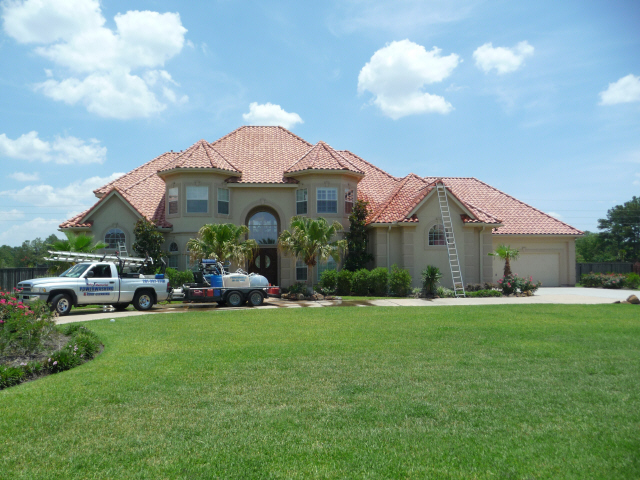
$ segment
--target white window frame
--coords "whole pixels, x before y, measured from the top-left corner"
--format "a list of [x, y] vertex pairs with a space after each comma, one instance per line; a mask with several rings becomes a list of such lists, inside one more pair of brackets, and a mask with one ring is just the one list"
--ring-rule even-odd
[[[439, 223], [435, 223], [429, 228], [427, 236], [427, 245], [430, 247], [439, 247], [446, 246], [446, 231], [443, 224]], [[439, 240], [437, 239], [441, 239], [444, 243], [434, 243]], [[435, 232], [435, 229], [438, 229], [438, 232]]]
[[[201, 185], [186, 185], [186, 213], [189, 214], [201, 215], [209, 213], [209, 187]], [[206, 201], [206, 211], [191, 211], [189, 208], [189, 201]], [[205, 197], [204, 193], [206, 193], [206, 199]]]
[[322, 273], [327, 270], [337, 270], [337, 263], [331, 256], [322, 262], [318, 262], [317, 267], [317, 280], [319, 283]]
[[[179, 187], [169, 187], [167, 194], [167, 215], [179, 215]], [[176, 205], [175, 206], [175, 211], [172, 212], [172, 204]]]
[[[226, 216], [230, 215], [230, 190], [226, 188], [217, 188], [217, 214]], [[221, 206], [226, 204], [226, 208], [227, 212], [221, 212]], [[223, 197], [226, 196], [226, 198], [221, 198], [221, 193]]]
[[[108, 244], [104, 249], [117, 250], [118, 248], [118, 243], [123, 243], [126, 245], [126, 233], [120, 228], [115, 227], [108, 229], [104, 236], [104, 243]], [[120, 242], [118, 238], [116, 241], [115, 246], [111, 246], [111, 242], [107, 241], [107, 236], [111, 234], [116, 235], [120, 234], [125, 238]]]
[[[316, 190], [316, 213], [321, 214], [338, 214], [338, 189], [335, 187], [318, 187]], [[320, 202], [331, 202], [335, 204], [335, 210], [330, 211], [327, 207], [323, 212], [319, 207], [320, 206]], [[332, 198], [328, 198], [331, 196]], [[328, 207], [328, 203], [326, 206]]]
[[[304, 261], [300, 259], [296, 259], [296, 281], [299, 282], [307, 282], [308, 278], [308, 267], [304, 262]], [[301, 272], [304, 272], [304, 274], [300, 276]], [[303, 276], [305, 278], [300, 278]]]
[[355, 190], [353, 189], [346, 189], [344, 199], [345, 197], [344, 207], [344, 211], [345, 215], [350, 215], [353, 210], [353, 208], [355, 201]]
[[[296, 190], [296, 215], [308, 215], [308, 191], [305, 187], [304, 189], [300, 189]], [[303, 206], [304, 212], [300, 212], [301, 207]]]

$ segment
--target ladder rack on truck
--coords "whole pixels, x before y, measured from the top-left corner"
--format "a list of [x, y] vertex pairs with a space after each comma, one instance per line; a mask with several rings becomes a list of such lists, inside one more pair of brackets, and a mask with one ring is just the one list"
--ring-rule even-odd
[[153, 264], [153, 260], [150, 258], [143, 258], [114, 255], [87, 253], [82, 253], [67, 251], [48, 251], [50, 256], [43, 260], [50, 261], [70, 262], [74, 263], [86, 261], [98, 261], [115, 262], [127, 264], [131, 266], [142, 266], [148, 263]]

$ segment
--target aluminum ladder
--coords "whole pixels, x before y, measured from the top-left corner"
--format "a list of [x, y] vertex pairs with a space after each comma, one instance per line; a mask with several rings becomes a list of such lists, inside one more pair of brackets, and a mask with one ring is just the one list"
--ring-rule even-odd
[[123, 242], [118, 242], [118, 252], [120, 256], [128, 257], [128, 252], [126, 246], [127, 245]]
[[440, 209], [444, 230], [447, 249], [455, 296], [458, 297], [466, 297], [465, 293], [458, 254], [454, 234], [450, 211], [448, 202], [446, 186], [440, 180], [436, 185]]

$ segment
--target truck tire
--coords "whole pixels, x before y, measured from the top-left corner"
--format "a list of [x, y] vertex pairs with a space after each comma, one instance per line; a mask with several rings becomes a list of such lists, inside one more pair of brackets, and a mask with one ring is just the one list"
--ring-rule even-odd
[[123, 311], [131, 304], [129, 303], [121, 303], [119, 304], [112, 304], [112, 307], [117, 311]]
[[241, 306], [244, 302], [244, 298], [241, 292], [237, 291], [232, 291], [227, 295], [226, 302], [229, 307], [237, 307]]
[[262, 305], [264, 300], [264, 296], [263, 296], [262, 292], [256, 290], [249, 293], [248, 302], [251, 307], [258, 307]]
[[146, 290], [136, 291], [133, 301], [133, 305], [136, 310], [141, 311], [146, 311], [150, 310], [153, 306], [154, 302], [153, 301], [153, 294]]
[[72, 302], [71, 297], [67, 294], [62, 293], [54, 296], [51, 302], [51, 310], [57, 312], [59, 316], [65, 316], [69, 314], [71, 310], [72, 306]]

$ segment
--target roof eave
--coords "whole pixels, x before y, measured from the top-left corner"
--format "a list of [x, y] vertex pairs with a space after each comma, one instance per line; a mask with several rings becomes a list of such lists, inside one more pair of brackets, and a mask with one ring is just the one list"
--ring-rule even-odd
[[352, 176], [360, 179], [364, 178], [365, 174], [344, 169], [315, 169], [310, 168], [306, 169], [292, 172], [285, 172], [283, 177], [296, 177], [305, 175], [322, 174], [335, 174]]
[[158, 176], [164, 179], [164, 177], [170, 174], [179, 173], [216, 173], [238, 177], [242, 177], [242, 172], [231, 170], [221, 169], [213, 167], [203, 168], [179, 168], [174, 168], [157, 172]]

